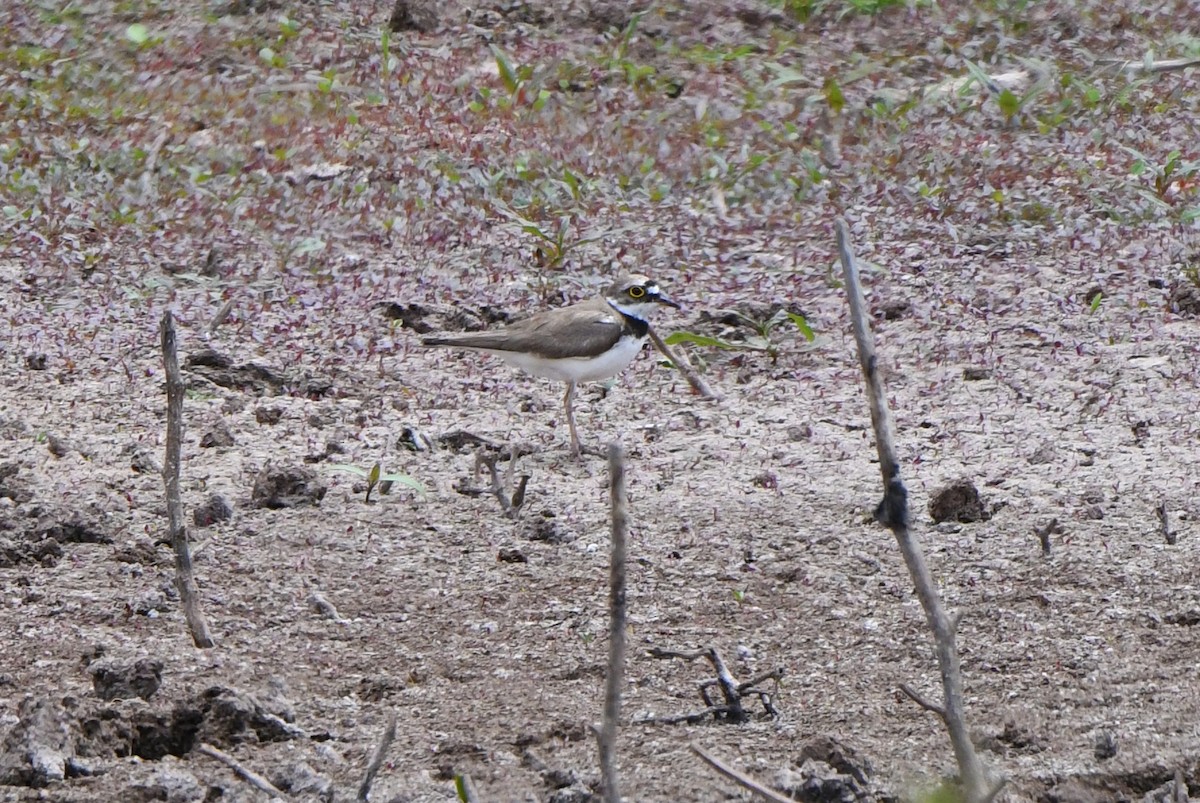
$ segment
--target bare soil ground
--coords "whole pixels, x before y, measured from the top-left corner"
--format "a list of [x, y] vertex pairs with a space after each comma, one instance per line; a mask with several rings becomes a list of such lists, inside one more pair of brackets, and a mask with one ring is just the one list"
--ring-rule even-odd
[[[13, 801], [250, 800], [266, 798], [194, 747], [208, 741], [301, 800], [350, 799], [392, 712], [399, 730], [371, 800], [454, 800], [454, 775], [469, 773], [485, 801], [588, 801], [598, 780], [595, 744], [607, 650], [608, 505], [605, 461], [569, 459], [558, 387], [481, 357], [421, 350], [421, 330], [483, 326], [590, 295], [620, 269], [652, 273], [686, 308], [660, 316], [658, 330], [716, 337], [732, 348], [685, 347], [724, 398], [706, 403], [649, 350], [609, 387], [583, 390], [576, 410], [586, 442], [626, 444], [631, 497], [630, 652], [618, 756], [628, 801], [749, 800], [690, 753], [693, 742], [801, 799], [921, 800], [955, 766], [940, 723], [897, 692], [903, 682], [936, 699], [940, 683], [924, 618], [890, 534], [869, 520], [881, 487], [843, 293], [833, 268], [832, 219], [849, 220], [863, 261], [919, 535], [948, 606], [958, 613], [969, 713], [986, 765], [1011, 780], [1000, 801], [1179, 800], [1172, 778], [1200, 786], [1200, 470], [1200, 329], [1196, 317], [1196, 76], [1186, 71], [1143, 79], [1096, 67], [1097, 59], [1196, 54], [1188, 3], [1159, 3], [1136, 14], [1089, 2], [918, 4], [861, 14], [831, 1], [805, 21], [765, 3], [659, 5], [637, 20], [619, 5], [414, 6], [406, 28], [380, 41], [391, 8], [358, 2], [262, 8], [106, 3], [63, 9], [24, 3], [1, 12], [5, 58], [0, 243], [0, 798]], [[174, 592], [160, 473], [166, 406], [157, 325], [166, 308], [179, 317], [182, 358], [216, 352], [186, 368], [184, 491], [189, 514], [220, 494], [233, 518], [192, 529], [203, 602], [219, 646], [193, 649]], [[707, 666], [649, 657], [650, 648], [718, 647], [741, 679], [782, 666], [775, 716], [740, 724], [639, 724], [696, 710]], [[520, 517], [506, 518], [465, 434], [524, 449], [512, 473], [531, 477]], [[264, 471], [304, 467], [326, 491], [316, 504], [261, 508], [253, 491]], [[933, 525], [926, 508], [936, 489], [963, 477], [980, 488], [987, 520]], [[968, 61], [989, 73], [1031, 69], [1013, 112], [1000, 86], [925, 90], [969, 73]], [[365, 499], [360, 479], [333, 466], [380, 464], [426, 486]], [[787, 321], [757, 340], [753, 326], [781, 308], [803, 314], [818, 336], [811, 344]], [[142, 658], [140, 680], [121, 686], [122, 669]], [[1035, 533], [1056, 519], [1048, 556]]]

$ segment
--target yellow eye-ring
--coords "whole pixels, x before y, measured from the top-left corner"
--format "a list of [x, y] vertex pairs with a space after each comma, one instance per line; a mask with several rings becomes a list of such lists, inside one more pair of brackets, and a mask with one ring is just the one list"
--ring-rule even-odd
[[628, 295], [634, 299], [639, 299], [646, 295], [646, 290], [640, 286], [633, 286], [628, 289]]

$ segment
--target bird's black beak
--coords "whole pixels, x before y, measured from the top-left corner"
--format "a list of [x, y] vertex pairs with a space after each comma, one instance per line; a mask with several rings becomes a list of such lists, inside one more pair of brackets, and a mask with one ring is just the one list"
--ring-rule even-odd
[[653, 295], [653, 300], [658, 303], [677, 309], [682, 309], [681, 305], [660, 292], [655, 292]]

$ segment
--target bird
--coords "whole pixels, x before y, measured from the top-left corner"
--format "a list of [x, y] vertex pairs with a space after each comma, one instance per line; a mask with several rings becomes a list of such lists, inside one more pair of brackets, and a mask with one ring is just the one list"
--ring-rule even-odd
[[421, 339], [426, 347], [446, 347], [491, 354], [529, 374], [567, 383], [563, 402], [570, 433], [572, 455], [578, 459], [583, 454], [572, 409], [578, 383], [606, 379], [619, 373], [638, 355], [649, 334], [648, 314], [657, 307], [664, 306], [680, 309], [680, 305], [664, 294], [654, 280], [638, 273], [619, 276], [601, 295], [583, 302], [540, 312], [496, 330], [436, 334]]

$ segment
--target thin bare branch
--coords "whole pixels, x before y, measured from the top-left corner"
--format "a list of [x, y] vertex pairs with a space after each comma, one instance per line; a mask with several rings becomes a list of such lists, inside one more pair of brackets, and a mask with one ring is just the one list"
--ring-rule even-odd
[[713, 685], [719, 685], [729, 713], [729, 718], [735, 722], [742, 722], [749, 718], [741, 703], [741, 697], [736, 680], [726, 665], [716, 647], [710, 647], [706, 655], [713, 667], [717, 676], [715, 680], [701, 684], [701, 693], [705, 696], [706, 702], [709, 702], [705, 693], [706, 689]]
[[235, 304], [235, 298], [231, 297], [225, 301], [210, 321], [208, 325], [208, 332], [210, 336], [227, 320], [233, 309]]
[[394, 710], [389, 717], [388, 724], [372, 755], [357, 793], [357, 803], [366, 803], [369, 799], [370, 789], [376, 776], [381, 768], [396, 734], [397, 720]]
[[1182, 769], [1176, 768], [1173, 779], [1174, 783], [1172, 794], [1172, 803], [1188, 803], [1189, 799], [1189, 790], [1186, 784]]
[[306, 599], [306, 603], [315, 611], [325, 617], [339, 624], [349, 624], [348, 620], [342, 617], [334, 605], [319, 591], [315, 589], [311, 589]]
[[994, 783], [980, 803], [992, 803], [995, 799], [1006, 786], [1008, 781], [1006, 778], [1002, 778]]
[[628, 510], [623, 449], [619, 443], [609, 445], [609, 457], [612, 546], [610, 573], [610, 604], [609, 655], [602, 725], [598, 736], [603, 789], [605, 803], [620, 803], [615, 746], [621, 702], [621, 690], [624, 674], [626, 620], [626, 561], [628, 525]]
[[178, 360], [176, 331], [172, 313], [168, 310], [162, 318], [160, 333], [166, 378], [167, 400], [167, 418], [166, 451], [163, 471], [168, 517], [168, 538], [174, 551], [176, 571], [175, 583], [194, 645], [199, 648], [212, 648], [215, 643], [210, 633], [200, 605], [198, 586], [195, 580], [187, 530], [184, 524], [184, 515], [180, 487], [182, 427], [184, 388]]
[[1177, 541], [1177, 536], [1170, 526], [1169, 513], [1166, 501], [1162, 500], [1156, 507], [1156, 515], [1159, 521], [1161, 534], [1168, 545], [1176, 545]]
[[652, 326], [649, 330], [649, 337], [655, 346], [672, 364], [678, 368], [693, 389], [701, 396], [706, 399], [719, 401], [720, 396], [713, 391], [706, 381], [691, 365], [685, 356], [677, 353], [659, 336]]
[[1057, 518], [1053, 518], [1043, 527], [1035, 527], [1034, 530], [1039, 539], [1041, 546], [1043, 557], [1050, 557], [1052, 544], [1050, 536], [1058, 529], [1059, 524]]
[[717, 717], [727, 714], [729, 710], [726, 706], [711, 706], [702, 710], [679, 715], [664, 717], [646, 717], [635, 720], [633, 724], [644, 725], [658, 725], [697, 724], [710, 717]]
[[945, 722], [946, 713], [943, 707], [929, 701], [907, 684], [901, 683], [899, 689], [902, 693], [922, 708], [935, 714]]
[[792, 799], [764, 786], [752, 778], [718, 759], [695, 744], [690, 744], [690, 749], [706, 763], [719, 773], [760, 797], [773, 803], [793, 803]]
[[754, 687], [767, 680], [781, 681], [786, 671], [784, 667], [779, 667], [764, 672], [748, 680], [738, 684], [737, 691], [742, 694], [754, 690]]
[[1107, 59], [1099, 59], [1097, 64], [1111, 69], [1115, 72], [1124, 72], [1131, 76], [1152, 75], [1167, 72], [1181, 71], [1200, 64], [1200, 58], [1184, 58], [1160, 60], [1147, 59], [1135, 60]]
[[708, 657], [710, 651], [702, 650], [685, 652], [657, 647], [652, 647], [647, 652], [648, 656], [659, 659], [681, 659], [687, 661], [692, 661], [699, 658]]
[[206, 743], [202, 743], [194, 749], [200, 753], [210, 757], [224, 764], [232, 770], [240, 777], [258, 790], [283, 800], [290, 800], [289, 796], [280, 790], [263, 777], [239, 764], [234, 758], [220, 750]]
[[991, 786], [972, 742], [966, 719], [960, 662], [955, 641], [955, 623], [945, 612], [918, 541], [909, 531], [907, 491], [901, 479], [892, 419], [879, 369], [858, 269], [850, 244], [849, 232], [845, 222], [839, 218], [836, 222], [837, 245], [843, 269], [853, 328], [866, 385], [884, 488], [884, 497], [876, 509], [876, 518], [891, 529], [902, 553], [933, 635], [942, 681], [944, 701], [943, 717], [955, 756], [966, 797], [970, 803], [984, 803]]

